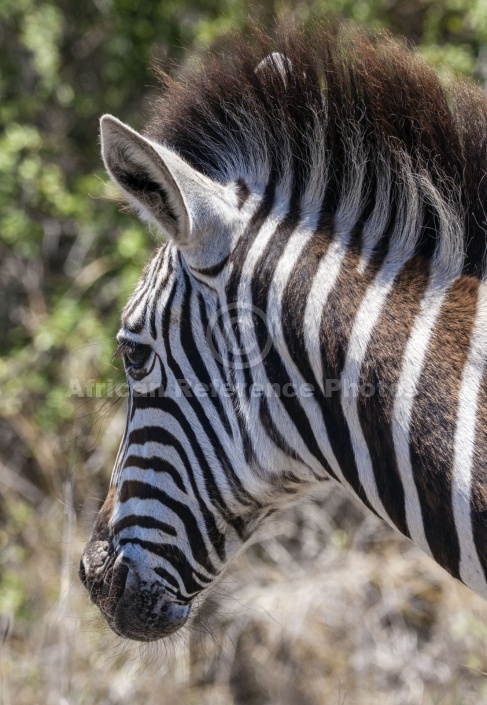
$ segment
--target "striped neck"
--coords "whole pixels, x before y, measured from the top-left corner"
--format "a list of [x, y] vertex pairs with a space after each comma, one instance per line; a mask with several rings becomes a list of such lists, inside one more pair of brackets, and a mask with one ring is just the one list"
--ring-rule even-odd
[[226, 283], [226, 304], [254, 310], [251, 325], [240, 326], [238, 344], [245, 350], [259, 350], [259, 362], [229, 375], [242, 391], [238, 400], [251, 429], [257, 417], [264, 431], [253, 444], [257, 473], [269, 480], [276, 493], [270, 504], [281, 506], [295, 494], [329, 477], [336, 479], [368, 507], [434, 557], [447, 570], [481, 593], [485, 592], [483, 571], [467, 545], [475, 545], [474, 530], [469, 527], [483, 507], [481, 485], [471, 476], [473, 457], [480, 453], [470, 429], [470, 445], [464, 449], [461, 430], [479, 402], [479, 341], [472, 338], [472, 332], [485, 330], [484, 288], [475, 277], [460, 276], [460, 269], [445, 269], [440, 258], [425, 259], [410, 252], [393, 250], [388, 232], [370, 249], [362, 227], [340, 232], [333, 217], [320, 215], [313, 228], [285, 216], [280, 222], [268, 215], [251, 246], [232, 255], [234, 267]]

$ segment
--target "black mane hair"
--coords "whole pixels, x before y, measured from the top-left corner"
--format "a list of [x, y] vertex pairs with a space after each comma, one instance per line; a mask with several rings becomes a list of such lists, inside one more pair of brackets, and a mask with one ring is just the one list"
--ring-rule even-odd
[[210, 53], [197, 68], [187, 69], [177, 81], [165, 76], [165, 88], [144, 134], [177, 150], [191, 165], [221, 183], [244, 181], [249, 189], [262, 193], [269, 178], [277, 184], [291, 183], [292, 198], [305, 199], [307, 209], [320, 209], [333, 215], [350, 208], [363, 228], [369, 222], [400, 240], [404, 222], [416, 209], [414, 252], [429, 258], [436, 254], [447, 268], [452, 266], [465, 274], [482, 277], [485, 271], [487, 183], [487, 98], [475, 84], [459, 78], [442, 83], [433, 69], [416, 53], [386, 33], [371, 34], [345, 25], [335, 30], [322, 24], [308, 31], [298, 27], [276, 32], [272, 39], [256, 28], [248, 39], [233, 37], [222, 54]]

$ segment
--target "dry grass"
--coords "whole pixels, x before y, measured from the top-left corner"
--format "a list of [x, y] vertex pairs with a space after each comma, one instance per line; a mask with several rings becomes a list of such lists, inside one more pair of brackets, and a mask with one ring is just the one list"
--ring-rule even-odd
[[[451, 578], [427, 557], [372, 516], [368, 516], [339, 490], [329, 488], [326, 496], [281, 515], [258, 536], [215, 587], [189, 628], [171, 642], [145, 646], [123, 642], [110, 633], [78, 582], [77, 564], [96, 509], [95, 498], [87, 496], [81, 511], [74, 510], [86, 479], [80, 469], [57, 499], [41, 498], [34, 489], [0, 469], [7, 530], [0, 532], [1, 563], [0, 604], [0, 696], [2, 705], [173, 705], [477, 705], [487, 701], [487, 604]], [[90, 469], [109, 463], [122, 414], [121, 410], [98, 440], [101, 455]]]

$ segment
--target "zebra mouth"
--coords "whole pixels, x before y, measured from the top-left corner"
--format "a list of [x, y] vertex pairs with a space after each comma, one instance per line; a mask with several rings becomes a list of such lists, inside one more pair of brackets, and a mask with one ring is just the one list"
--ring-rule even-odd
[[[162, 583], [158, 580], [152, 581], [141, 578], [129, 560], [127, 564], [121, 556], [114, 565], [114, 572], [117, 576], [123, 565], [123, 573], [117, 580], [112, 594], [118, 594], [118, 599], [114, 611], [110, 615], [111, 619], [107, 620], [111, 628], [120, 636], [134, 640], [147, 642], [163, 638], [179, 630], [184, 624], [189, 616], [191, 608], [191, 604], [177, 602], [167, 591]], [[123, 592], [117, 592], [123, 583]]]
[[[140, 577], [131, 561], [122, 555], [107, 552], [106, 546], [87, 546], [81, 562], [79, 573], [81, 581], [89, 592], [91, 601], [97, 605], [111, 629], [118, 635], [124, 638], [146, 642], [163, 638], [179, 630], [188, 619], [191, 609], [191, 604], [178, 602], [166, 591], [165, 587], [159, 580], [149, 581]], [[89, 561], [93, 556], [104, 561], [98, 564]]]

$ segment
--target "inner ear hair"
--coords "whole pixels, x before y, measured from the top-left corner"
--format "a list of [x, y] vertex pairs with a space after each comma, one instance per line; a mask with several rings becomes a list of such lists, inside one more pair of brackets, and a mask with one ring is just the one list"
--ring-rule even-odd
[[157, 146], [112, 116], [103, 116], [101, 123], [102, 149], [105, 164], [109, 173], [123, 192], [129, 202], [144, 220], [157, 222], [170, 237], [182, 244], [189, 234], [190, 219], [186, 203], [176, 179]]
[[118, 152], [117, 159], [110, 165], [110, 169], [117, 182], [128, 192], [135, 195], [140, 202], [157, 220], [161, 225], [166, 226], [166, 220], [172, 221], [175, 232], [169, 234], [174, 235], [178, 229], [179, 220], [170, 202], [168, 191], [163, 185], [155, 180], [149, 169], [145, 168], [143, 162], [137, 162], [131, 158], [130, 149], [121, 145], [116, 147]]

